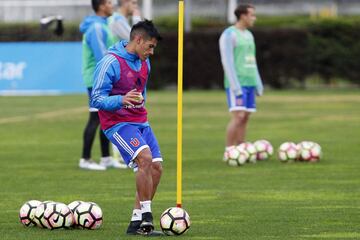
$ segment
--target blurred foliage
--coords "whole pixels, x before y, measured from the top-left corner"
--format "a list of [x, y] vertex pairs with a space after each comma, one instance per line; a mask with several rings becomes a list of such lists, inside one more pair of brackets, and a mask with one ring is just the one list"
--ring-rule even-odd
[[[259, 16], [255, 29], [250, 30], [254, 33], [257, 49], [257, 56], [260, 72], [265, 84], [277, 88], [281, 88], [305, 86], [306, 80], [311, 76], [317, 76], [327, 84], [333, 84], [334, 79], [344, 79], [354, 84], [360, 85], [360, 29], [360, 16], [323, 19], [312, 18], [304, 16], [266, 17]], [[193, 17], [193, 31], [185, 34], [184, 43], [184, 88], [218, 88], [223, 86], [223, 72], [219, 55], [218, 38], [226, 26], [223, 20]], [[150, 82], [150, 87], [157, 89], [177, 84], [177, 16], [163, 18], [159, 18], [154, 21], [165, 39], [158, 46], [152, 60], [152, 76], [154, 80]], [[78, 29], [78, 23], [69, 23], [65, 21], [64, 25], [65, 31], [63, 36], [59, 37], [53, 34], [54, 26], [42, 31], [38, 23], [20, 24], [0, 24], [0, 42], [17, 41], [81, 41], [81, 35]]]

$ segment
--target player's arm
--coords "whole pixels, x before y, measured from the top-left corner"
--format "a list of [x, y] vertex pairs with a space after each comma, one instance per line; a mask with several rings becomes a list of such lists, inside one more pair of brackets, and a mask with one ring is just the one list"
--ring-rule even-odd
[[[255, 58], [256, 74], [256, 93], [258, 96], [262, 96], [264, 91], [264, 89], [261, 77], [258, 69], [258, 65], [256, 60]], [[255, 55], [256, 57], [256, 53], [255, 51]]]
[[95, 71], [93, 88], [91, 96], [91, 106], [100, 110], [115, 111], [125, 106], [132, 106], [135, 104], [142, 102], [142, 96], [135, 88], [124, 95], [114, 95], [110, 96], [114, 82], [119, 81], [120, 75], [120, 67], [119, 63], [115, 57], [111, 55], [106, 55], [97, 65]]
[[107, 48], [106, 44], [108, 36], [108, 34], [107, 33], [99, 23], [95, 23], [93, 29], [87, 35], [87, 39], [88, 44], [92, 51], [94, 55], [96, 62], [98, 62], [104, 57], [107, 52]]
[[256, 93], [258, 96], [262, 96], [264, 91], [264, 89], [261, 77], [258, 70], [257, 63], [256, 65], [256, 74], [257, 72], [256, 77]]
[[231, 31], [227, 30], [225, 31], [224, 31], [219, 40], [219, 44], [221, 59], [224, 71], [226, 75], [229, 80], [230, 86], [230, 88], [237, 96], [242, 94], [242, 92], [240, 84], [237, 78], [236, 69], [235, 71], [234, 54], [234, 50], [236, 42], [236, 37]]
[[111, 55], [106, 55], [97, 65], [95, 70], [94, 77], [94, 81], [93, 88], [91, 96], [91, 106], [98, 109], [102, 110], [113, 111], [120, 109], [123, 105], [123, 96], [117, 95], [109, 96], [111, 92], [113, 84], [116, 79], [119, 79], [120, 73], [119, 63], [115, 57]]
[[[151, 67], [150, 61], [149, 57], [146, 61], [146, 65], [147, 63], [149, 74], [148, 72], [148, 77], [147, 81], [148, 81], [150, 77]], [[142, 95], [145, 102], [147, 98], [146, 99], [147, 95], [147, 88], [145, 87], [142, 93]]]

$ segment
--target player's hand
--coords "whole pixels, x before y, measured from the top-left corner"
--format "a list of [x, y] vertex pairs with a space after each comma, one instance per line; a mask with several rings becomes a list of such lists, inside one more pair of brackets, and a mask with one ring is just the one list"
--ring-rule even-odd
[[241, 97], [242, 96], [242, 92], [241, 89], [235, 89], [237, 90], [233, 90], [234, 95], [237, 97]]
[[134, 107], [135, 102], [136, 103], [141, 103], [143, 101], [143, 97], [141, 93], [136, 90], [138, 89], [134, 89], [130, 91], [124, 96], [123, 97], [122, 101], [123, 105]]
[[256, 95], [258, 96], [262, 96], [263, 94], [263, 88], [256, 88]]

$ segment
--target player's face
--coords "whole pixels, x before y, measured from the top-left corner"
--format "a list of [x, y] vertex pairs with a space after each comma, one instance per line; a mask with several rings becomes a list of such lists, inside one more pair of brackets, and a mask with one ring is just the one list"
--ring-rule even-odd
[[107, 16], [111, 16], [113, 12], [113, 7], [112, 0], [105, 0], [103, 4], [99, 7], [102, 7], [102, 9], [105, 15]]
[[137, 40], [137, 45], [136, 52], [141, 60], [146, 60], [146, 59], [154, 54], [154, 50], [157, 45], [157, 40], [154, 38], [148, 39], [141, 37], [140, 36]]
[[131, 15], [133, 14], [135, 10], [137, 10], [139, 6], [138, 5], [138, 1], [136, 0], [129, 0], [128, 4], [128, 8], [126, 9], [128, 9], [128, 13]]
[[256, 20], [255, 9], [253, 8], [248, 8], [248, 13], [246, 15], [242, 15], [242, 19], [247, 27], [252, 27], [254, 24]]

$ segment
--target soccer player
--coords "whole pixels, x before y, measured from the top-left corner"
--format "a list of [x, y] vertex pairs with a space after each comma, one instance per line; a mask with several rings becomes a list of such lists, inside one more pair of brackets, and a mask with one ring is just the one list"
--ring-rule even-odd
[[[89, 98], [92, 90], [93, 79], [96, 63], [100, 61], [107, 52], [108, 47], [112, 45], [112, 36], [110, 30], [107, 25], [107, 18], [112, 15], [113, 9], [112, 0], [92, 0], [92, 7], [96, 14], [91, 16], [86, 17], [80, 25], [80, 30], [83, 34], [83, 50], [82, 57], [83, 61], [82, 72], [84, 82], [87, 87]], [[89, 107], [89, 117], [83, 135], [83, 140], [82, 157], [79, 162], [79, 167], [83, 169], [94, 170], [105, 170], [110, 167], [119, 168], [123, 168], [127, 165], [122, 165], [111, 157], [109, 151], [109, 141], [101, 130], [100, 133], [100, 138], [101, 152], [102, 156], [99, 164], [91, 160], [91, 150], [99, 123], [98, 110], [95, 108]]]
[[131, 28], [129, 21], [131, 16], [131, 22], [132, 24], [136, 24], [137, 22], [141, 21], [141, 17], [138, 4], [138, 0], [117, 0], [118, 6], [119, 6], [118, 11], [114, 12], [112, 16], [108, 18], [108, 24], [116, 41], [123, 40], [129, 40]]
[[155, 194], [162, 172], [162, 158], [158, 144], [147, 118], [147, 112], [145, 108], [146, 96], [146, 84], [148, 80], [150, 71], [150, 64], [149, 57], [153, 54], [158, 42], [161, 38], [157, 30], [151, 21], [146, 20], [137, 23], [132, 27], [130, 35], [130, 41], [122, 40], [109, 49], [109, 53], [100, 61], [96, 68], [91, 102], [92, 106], [99, 109], [99, 114], [101, 127], [110, 141], [117, 146], [124, 160], [130, 167], [134, 169], [136, 176], [136, 195], [132, 218], [127, 230], [127, 234], [134, 235], [138, 234], [145, 235], [157, 235], [162, 233], [154, 231], [153, 220], [151, 209], [151, 202]]
[[227, 96], [228, 107], [231, 114], [231, 118], [226, 131], [226, 151], [232, 146], [237, 145], [245, 141], [246, 127], [249, 119], [250, 113], [256, 111], [255, 95], [261, 96], [263, 93], [263, 85], [258, 70], [256, 59], [254, 38], [252, 34], [248, 29], [253, 26], [256, 19], [254, 6], [249, 4], [245, 4], [237, 6], [235, 13], [237, 20], [235, 24], [225, 29], [219, 40], [221, 59], [225, 75], [224, 83]]

